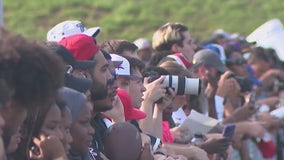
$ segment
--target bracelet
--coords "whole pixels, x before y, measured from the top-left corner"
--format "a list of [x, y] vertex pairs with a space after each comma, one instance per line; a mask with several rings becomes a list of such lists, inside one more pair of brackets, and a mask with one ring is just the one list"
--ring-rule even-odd
[[166, 155], [166, 154], [160, 151], [157, 151], [152, 154], [157, 154]]

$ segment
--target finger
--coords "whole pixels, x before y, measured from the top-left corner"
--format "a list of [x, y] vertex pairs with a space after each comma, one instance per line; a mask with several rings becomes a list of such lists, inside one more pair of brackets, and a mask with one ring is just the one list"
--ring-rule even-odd
[[189, 128], [185, 126], [180, 126], [179, 129], [181, 132], [185, 132], [189, 131]]
[[255, 106], [253, 104], [249, 103], [245, 103], [244, 106], [245, 107], [247, 107], [250, 111], [254, 111], [255, 110]]
[[176, 96], [176, 94], [172, 88], [168, 88], [168, 90], [171, 96], [174, 97]]
[[145, 85], [149, 84], [149, 78], [151, 77], [145, 77], [143, 81], [144, 86]]
[[160, 77], [152, 82], [154, 84], [159, 84], [160, 83], [161, 84], [165, 78], [165, 76], [160, 76]]
[[228, 143], [229, 139], [226, 137], [222, 137], [224, 138], [219, 139], [219, 142], [224, 144]]
[[33, 140], [34, 144], [38, 146], [40, 145], [41, 141], [39, 138], [34, 137]]
[[162, 93], [166, 93], [166, 89], [165, 88], [161, 88], [160, 90]]
[[34, 154], [30, 149], [29, 151], [29, 155], [30, 159], [42, 159], [41, 155], [38, 155]]
[[223, 72], [222, 78], [223, 78], [227, 79], [229, 76], [233, 74], [229, 69], [228, 72], [227, 70], [224, 74]]
[[40, 134], [39, 138], [41, 139], [39, 140], [43, 140], [47, 138], [46, 137], [44, 134]]
[[143, 151], [147, 151], [150, 150], [150, 144], [148, 143], [144, 143], [143, 150]]

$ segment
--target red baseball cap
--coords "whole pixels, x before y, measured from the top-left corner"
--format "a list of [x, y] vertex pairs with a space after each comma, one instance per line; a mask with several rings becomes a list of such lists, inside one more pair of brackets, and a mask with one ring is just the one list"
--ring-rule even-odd
[[65, 37], [60, 41], [57, 43], [63, 46], [69, 50], [77, 60], [88, 60], [92, 59], [94, 55], [98, 52], [99, 48], [96, 44], [93, 37], [85, 35], [86, 34], [77, 34], [66, 37]]
[[146, 113], [140, 110], [135, 108], [132, 103], [131, 99], [129, 95], [125, 90], [118, 88], [117, 90], [117, 94], [119, 97], [123, 105], [124, 109], [125, 118], [126, 122], [128, 120], [135, 120], [144, 119], [146, 117]]

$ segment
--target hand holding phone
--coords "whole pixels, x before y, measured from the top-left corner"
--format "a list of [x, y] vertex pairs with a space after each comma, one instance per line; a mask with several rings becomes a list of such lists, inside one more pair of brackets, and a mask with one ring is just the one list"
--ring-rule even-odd
[[225, 126], [223, 130], [223, 136], [227, 138], [229, 142], [230, 141], [231, 143], [235, 129], [235, 124], [229, 124], [225, 125]]

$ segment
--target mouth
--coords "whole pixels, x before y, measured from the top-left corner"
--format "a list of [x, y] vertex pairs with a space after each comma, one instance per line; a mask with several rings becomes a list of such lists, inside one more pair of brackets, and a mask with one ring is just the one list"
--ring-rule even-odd
[[17, 137], [16, 142], [18, 145], [21, 141], [21, 137]]
[[111, 98], [112, 102], [114, 100], [116, 95], [117, 95], [117, 92], [116, 91], [112, 91], [114, 92], [110, 93], [109, 98]]
[[88, 147], [92, 146], [92, 141], [87, 141], [87, 143]]
[[70, 149], [71, 148], [69, 144], [68, 143], [65, 147], [66, 153], [68, 153]]

